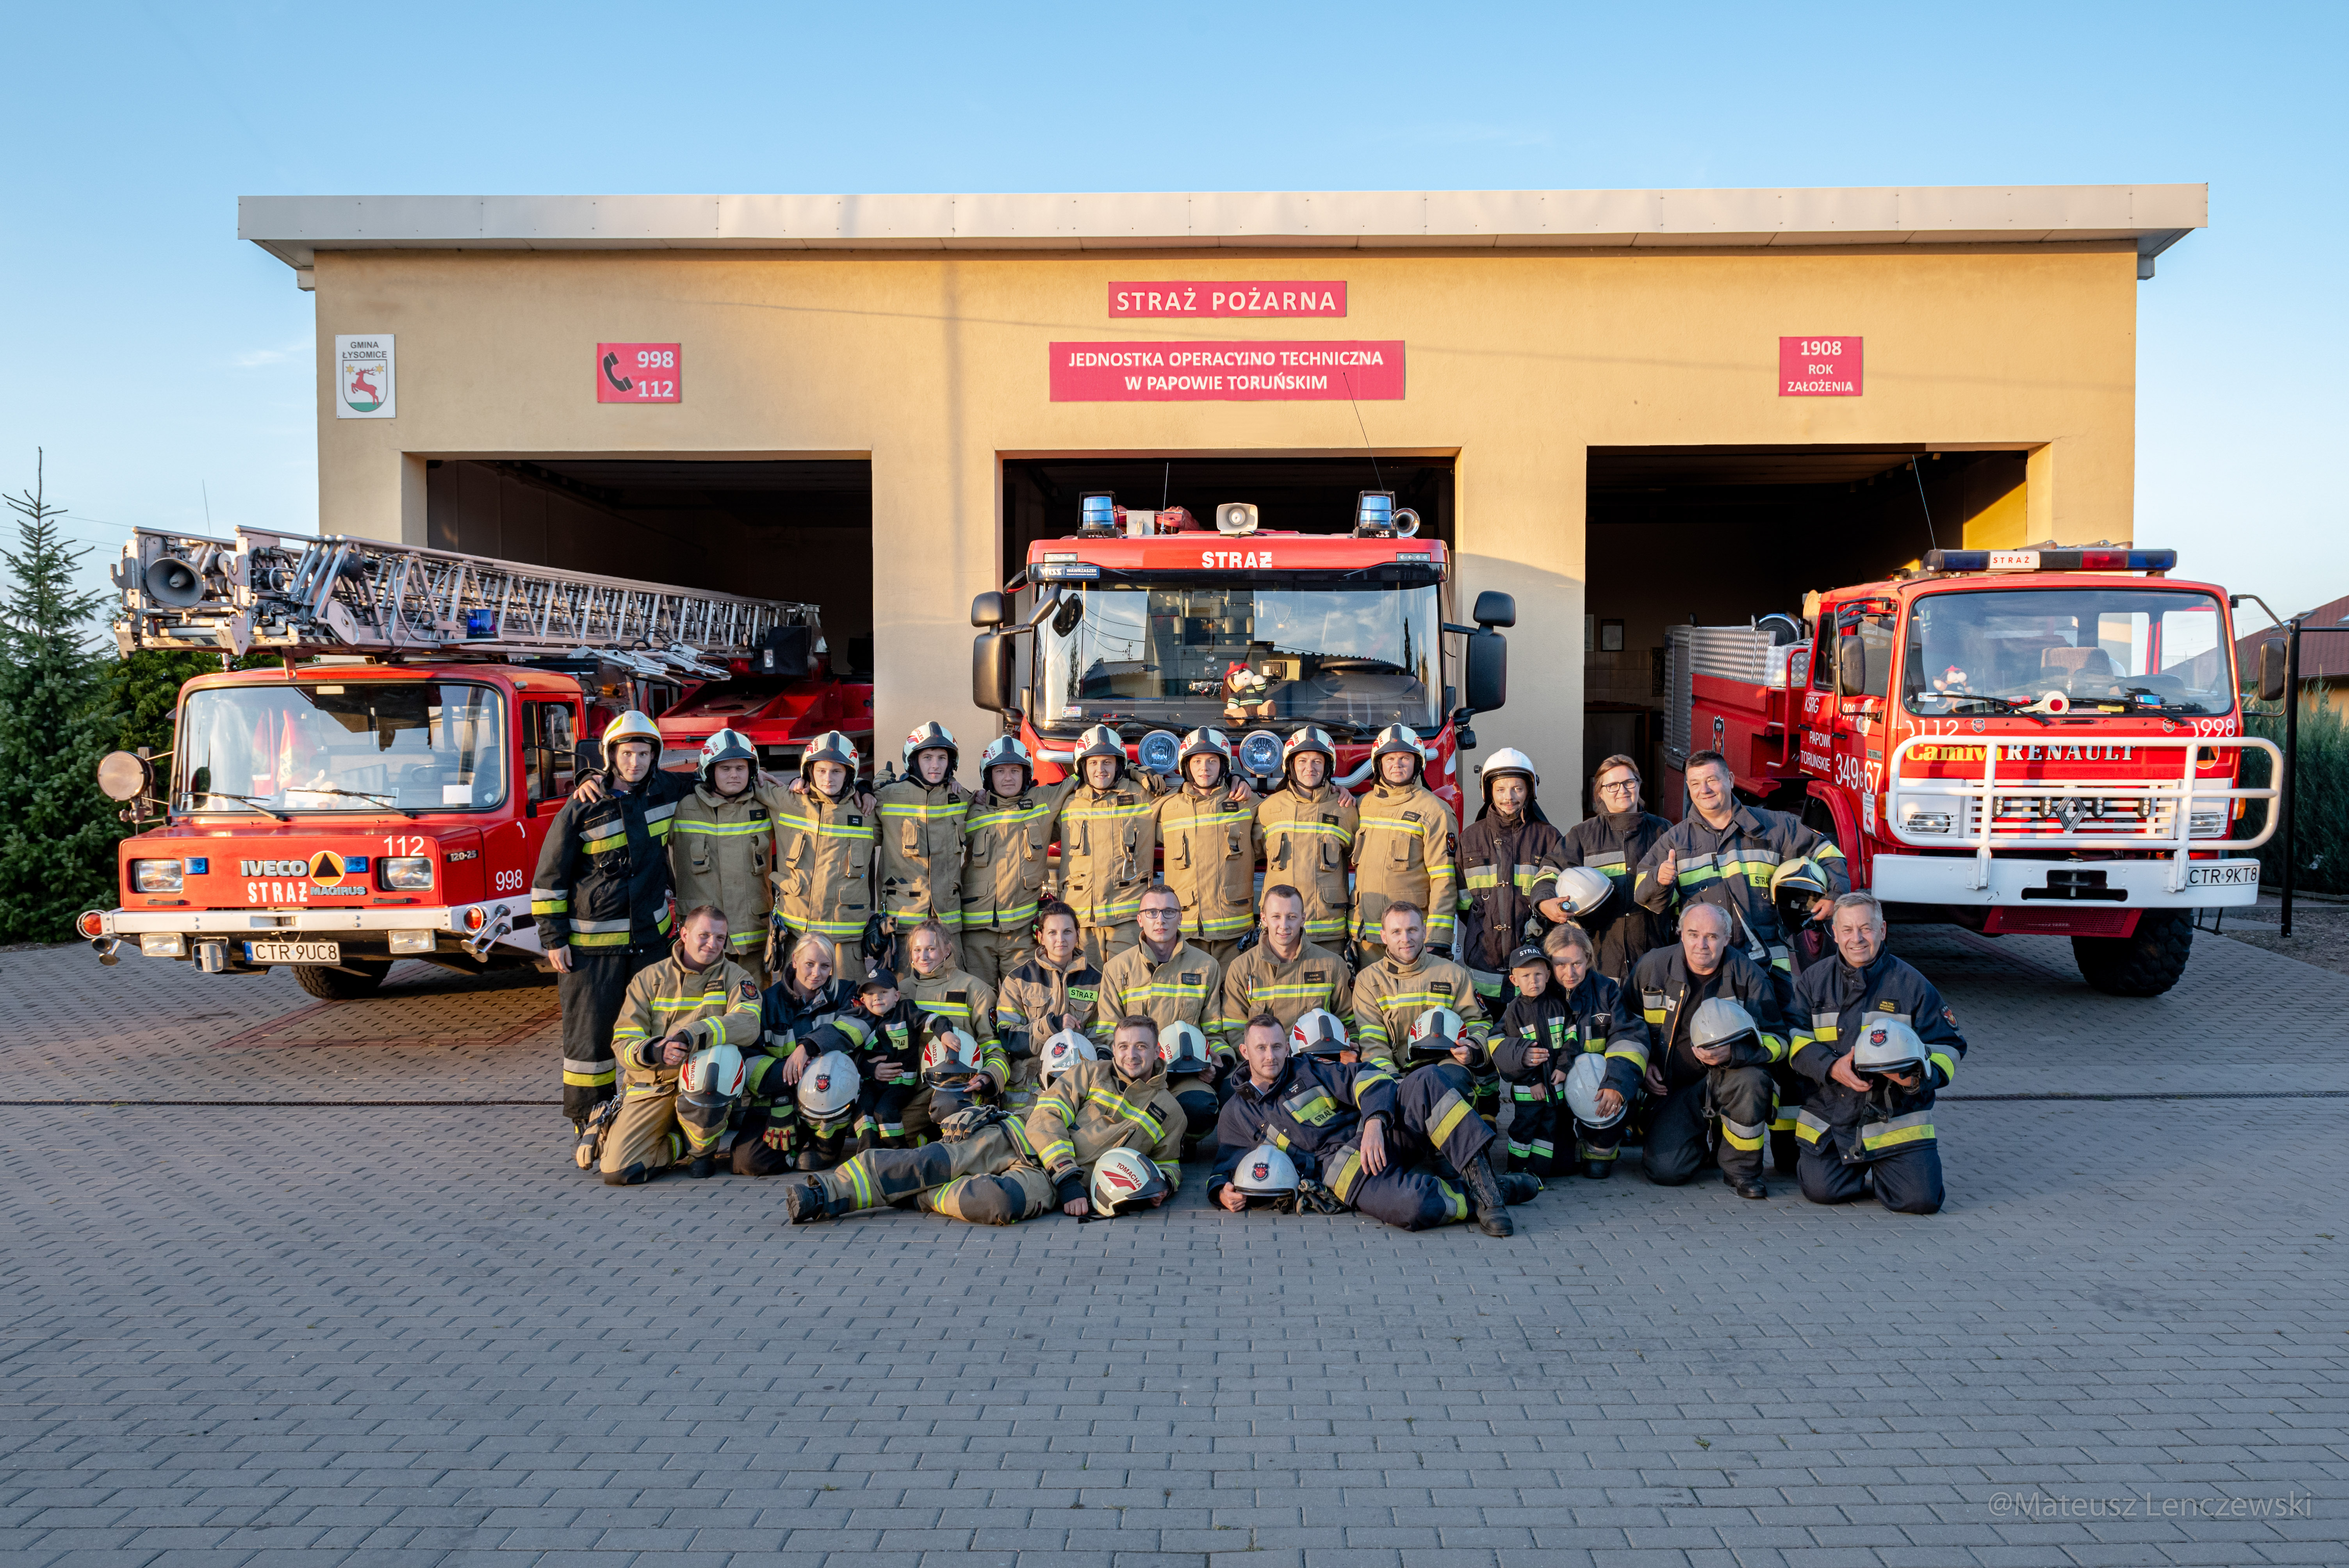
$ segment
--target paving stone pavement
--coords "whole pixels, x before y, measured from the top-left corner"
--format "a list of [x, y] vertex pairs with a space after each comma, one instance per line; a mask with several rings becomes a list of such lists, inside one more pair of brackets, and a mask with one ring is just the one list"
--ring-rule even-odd
[[[2349, 1099], [1952, 1101], [1940, 1112], [1951, 1203], [1930, 1220], [1735, 1198], [1716, 1184], [1554, 1183], [1500, 1243], [1462, 1227], [1410, 1236], [1350, 1217], [1228, 1216], [1205, 1208], [1199, 1165], [1169, 1211], [1128, 1222], [981, 1229], [909, 1213], [788, 1229], [772, 1184], [731, 1179], [612, 1190], [573, 1171], [553, 1111], [505, 1106], [394, 1109], [0, 1108], [0, 1284], [12, 1311], [0, 1364], [0, 1556], [25, 1568], [75, 1565], [823, 1563], [1253, 1568], [2254, 1563], [2349, 1562]], [[483, 1017], [528, 1022], [544, 987], [405, 967], [349, 1037], [380, 1041], [395, 1016], [432, 1044], [301, 1047], [314, 1029], [262, 1027], [309, 1004], [285, 978], [222, 979], [138, 958], [109, 970], [72, 949], [0, 955], [6, 1099], [535, 1099], [554, 1092], [552, 1030], [491, 1047]], [[2348, 1089], [2349, 979], [2240, 944], [2209, 942], [2169, 997], [2122, 1003], [2085, 991], [2061, 943], [1904, 931], [1898, 944], [1941, 981], [1973, 1043], [1960, 1093]]]

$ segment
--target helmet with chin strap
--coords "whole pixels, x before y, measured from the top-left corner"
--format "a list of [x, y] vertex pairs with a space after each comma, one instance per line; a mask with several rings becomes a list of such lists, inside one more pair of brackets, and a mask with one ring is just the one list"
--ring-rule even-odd
[[1033, 784], [1033, 759], [1028, 749], [1017, 737], [1000, 736], [986, 748], [980, 759], [981, 785], [993, 791], [992, 770], [999, 766], [1016, 766], [1021, 769], [1021, 785], [1015, 794], [1025, 793]]
[[1414, 731], [1408, 725], [1395, 724], [1381, 729], [1376, 737], [1372, 749], [1373, 769], [1379, 778], [1383, 780], [1382, 760], [1388, 755], [1408, 755], [1413, 759], [1413, 779], [1423, 778], [1426, 755]]
[[757, 756], [755, 748], [744, 735], [730, 727], [724, 727], [715, 732], [706, 739], [700, 750], [699, 776], [702, 782], [716, 789], [715, 769], [719, 764], [729, 761], [749, 762], [755, 772]]
[[1222, 767], [1218, 783], [1229, 781], [1233, 768], [1233, 752], [1228, 740], [1219, 729], [1209, 727], [1194, 729], [1185, 737], [1177, 758], [1177, 776], [1184, 783], [1192, 783], [1188, 766], [1195, 757], [1211, 756], [1220, 758]]
[[1303, 753], [1319, 752], [1328, 759], [1325, 784], [1337, 769], [1338, 754], [1334, 741], [1327, 730], [1318, 726], [1309, 724], [1301, 727], [1289, 737], [1284, 746], [1282, 755], [1283, 777], [1293, 782], [1295, 778], [1294, 764]]
[[947, 766], [942, 779], [952, 779], [958, 762], [958, 748], [951, 733], [941, 724], [934, 720], [921, 725], [907, 735], [902, 748], [902, 758], [905, 775], [918, 779], [916, 760], [923, 750], [942, 749], [947, 753]]
[[1103, 757], [1113, 758], [1117, 765], [1117, 772], [1112, 778], [1122, 778], [1127, 770], [1129, 758], [1118, 730], [1105, 724], [1093, 726], [1083, 732], [1071, 762], [1071, 770], [1081, 782], [1085, 779], [1087, 762], [1095, 758]]

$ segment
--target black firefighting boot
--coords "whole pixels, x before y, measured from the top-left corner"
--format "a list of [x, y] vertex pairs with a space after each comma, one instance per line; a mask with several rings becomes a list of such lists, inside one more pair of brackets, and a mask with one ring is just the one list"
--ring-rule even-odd
[[1474, 1204], [1476, 1220], [1483, 1233], [1493, 1238], [1506, 1238], [1514, 1235], [1514, 1223], [1506, 1212], [1506, 1202], [1501, 1184], [1485, 1152], [1479, 1152], [1462, 1174]]
[[785, 1182], [784, 1203], [790, 1223], [796, 1224], [814, 1222], [833, 1217], [822, 1183], [812, 1179], [795, 1178]]
[[1499, 1175], [1498, 1183], [1505, 1201], [1510, 1206], [1529, 1202], [1545, 1189], [1541, 1179], [1529, 1172], [1510, 1172]]

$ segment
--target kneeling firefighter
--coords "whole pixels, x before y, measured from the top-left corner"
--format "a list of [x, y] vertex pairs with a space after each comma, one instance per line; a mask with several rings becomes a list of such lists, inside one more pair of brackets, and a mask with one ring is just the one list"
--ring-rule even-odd
[[670, 956], [631, 979], [612, 1038], [623, 1073], [622, 1095], [591, 1129], [603, 1181], [613, 1185], [636, 1184], [688, 1158], [695, 1176], [710, 1175], [714, 1154], [728, 1128], [743, 1077], [742, 1051], [760, 1039], [761, 990], [746, 971], [724, 957], [729, 932], [722, 910], [704, 904], [688, 913]]

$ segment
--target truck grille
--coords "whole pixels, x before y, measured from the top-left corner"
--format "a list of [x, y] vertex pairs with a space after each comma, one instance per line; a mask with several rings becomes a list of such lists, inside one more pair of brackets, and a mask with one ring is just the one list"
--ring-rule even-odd
[[[2076, 831], [2109, 835], [2138, 833], [2165, 838], [2174, 831], [2175, 800], [2124, 796], [2084, 797], [2043, 797], [1999, 794], [1991, 829], [1994, 836], [2053, 835]], [[1964, 833], [1978, 831], [1977, 801], [1963, 801]]]

